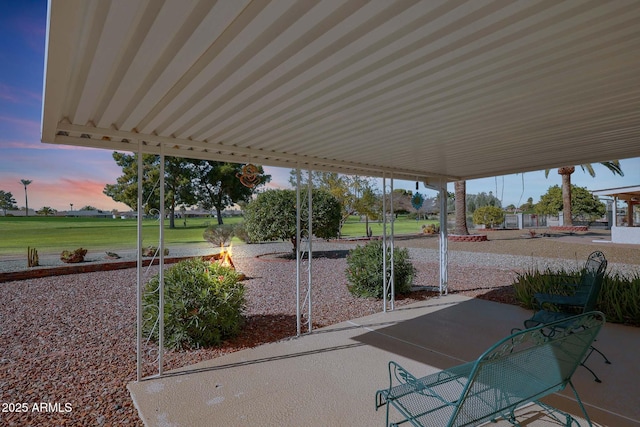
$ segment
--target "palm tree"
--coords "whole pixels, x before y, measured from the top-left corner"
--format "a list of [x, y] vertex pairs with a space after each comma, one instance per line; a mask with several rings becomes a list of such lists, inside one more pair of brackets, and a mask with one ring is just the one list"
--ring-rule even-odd
[[469, 233], [467, 226], [466, 219], [466, 181], [457, 181], [454, 183], [455, 189], [455, 227], [454, 234], [459, 235], [468, 235]]
[[[564, 167], [558, 168], [558, 172], [562, 177], [563, 212], [563, 223], [565, 226], [569, 226], [573, 225], [571, 210], [571, 176], [575, 171], [575, 166], [566, 166]], [[599, 162], [604, 166], [610, 170], [614, 175], [618, 174], [623, 177], [624, 175], [618, 160], [613, 160], [611, 161]], [[595, 172], [591, 164], [579, 165], [583, 171], [587, 171], [591, 177], [595, 177]], [[545, 177], [548, 177], [549, 169], [545, 170]]]
[[46, 216], [47, 216], [55, 214], [56, 210], [50, 207], [46, 206], [42, 208], [41, 209], [41, 210], [36, 213]]
[[27, 186], [32, 183], [32, 180], [28, 180], [22, 179], [21, 182], [24, 186], [25, 192], [25, 203], [26, 211], [26, 215], [27, 217], [29, 212], [28, 203], [27, 190]]

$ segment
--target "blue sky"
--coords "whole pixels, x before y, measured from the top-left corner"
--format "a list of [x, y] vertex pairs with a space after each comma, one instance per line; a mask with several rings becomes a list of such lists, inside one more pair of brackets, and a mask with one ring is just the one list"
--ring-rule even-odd
[[[58, 210], [68, 210], [72, 202], [75, 209], [88, 205], [107, 210], [115, 209], [128, 210], [126, 206], [116, 202], [101, 193], [106, 183], [114, 183], [121, 171], [113, 160], [111, 151], [44, 144], [40, 143], [40, 129], [45, 45], [46, 0], [0, 0], [0, 102], [0, 190], [11, 192], [19, 205], [24, 207], [24, 190], [20, 179], [33, 180], [28, 188], [29, 206], [36, 209], [48, 206]], [[546, 179], [543, 171], [467, 181], [467, 193], [492, 192], [503, 201], [503, 207], [510, 204], [521, 205], [531, 196], [536, 203], [551, 185], [561, 184], [560, 176], [552, 170]], [[574, 184], [593, 190], [640, 184], [640, 158], [620, 160], [625, 177], [615, 176], [601, 165], [595, 164], [596, 178], [578, 168], [572, 179]], [[289, 170], [277, 168], [265, 168], [273, 176], [272, 187], [288, 187]], [[396, 181], [394, 187], [415, 190], [415, 182]], [[436, 194], [421, 185], [419, 191], [429, 196]]]

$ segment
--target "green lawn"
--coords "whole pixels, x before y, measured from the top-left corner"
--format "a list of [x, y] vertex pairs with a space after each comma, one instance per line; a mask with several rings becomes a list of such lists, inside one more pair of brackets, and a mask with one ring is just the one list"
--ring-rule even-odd
[[[35, 247], [40, 253], [57, 252], [83, 247], [92, 250], [106, 250], [135, 249], [137, 242], [137, 221], [132, 219], [71, 218], [62, 217], [0, 217], [0, 255], [19, 254], [26, 253], [27, 247]], [[207, 223], [216, 224], [216, 218], [196, 219], [189, 218], [185, 228], [182, 220], [176, 220], [176, 229], [169, 229], [167, 220], [165, 226], [165, 245], [198, 243], [206, 244], [202, 236]], [[143, 220], [143, 245], [157, 245], [159, 231], [157, 220]], [[234, 224], [242, 219], [238, 218], [225, 218], [225, 223]]]
[[[137, 221], [133, 219], [72, 218], [64, 217], [0, 217], [0, 255], [13, 255], [26, 254], [27, 247], [34, 247], [41, 253], [57, 253], [82, 247], [91, 250], [105, 250], [114, 251], [135, 248], [137, 239]], [[185, 228], [182, 220], [176, 220], [176, 229], [169, 229], [167, 220], [165, 224], [165, 245], [206, 244], [202, 236], [207, 224], [216, 224], [216, 218], [189, 218]], [[395, 234], [412, 234], [421, 232], [421, 225], [438, 221], [418, 221], [401, 217], [396, 220], [394, 227]], [[143, 220], [143, 245], [157, 245], [159, 232], [157, 220]], [[343, 227], [342, 233], [343, 237], [357, 237], [366, 235], [365, 222], [360, 222], [358, 217], [352, 217]], [[369, 221], [374, 236], [381, 236], [383, 229], [382, 223]], [[242, 217], [224, 218], [225, 224], [234, 224], [242, 221]], [[390, 234], [390, 224], [387, 230]]]
[[[409, 219], [404, 216], [399, 216], [394, 222], [394, 234], [398, 235], [405, 234], [413, 234], [422, 232], [421, 226], [425, 224], [438, 223], [436, 220], [423, 220], [417, 221], [414, 219]], [[365, 236], [366, 234], [365, 222], [360, 222], [359, 217], [353, 216], [344, 224], [342, 231], [342, 237], [354, 237]], [[369, 226], [372, 230], [374, 236], [381, 236], [383, 232], [383, 226], [382, 222], [373, 221], [369, 221]], [[387, 233], [391, 234], [390, 223], [387, 223]]]

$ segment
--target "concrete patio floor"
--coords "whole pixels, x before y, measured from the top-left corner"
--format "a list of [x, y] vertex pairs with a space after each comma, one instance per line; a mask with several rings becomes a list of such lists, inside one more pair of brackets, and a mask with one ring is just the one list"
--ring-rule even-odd
[[[374, 410], [374, 392], [388, 385], [387, 362], [392, 359], [419, 376], [475, 359], [488, 347], [506, 335], [530, 316], [530, 312], [519, 307], [456, 295], [449, 295], [404, 307], [393, 312], [376, 314], [327, 327], [301, 337], [249, 349], [166, 373], [163, 377], [130, 383], [128, 387], [144, 425], [161, 427], [236, 426], [384, 426], [385, 410]], [[640, 402], [638, 390], [640, 342], [640, 329], [607, 323], [599, 336], [597, 345], [613, 363], [608, 366], [595, 352], [587, 363], [604, 381], [597, 384], [586, 369], [578, 368], [573, 381], [595, 425], [615, 427], [640, 426]], [[581, 414], [571, 391], [567, 390], [544, 401], [573, 414]], [[521, 410], [523, 425], [556, 425], [532, 406]], [[490, 424], [500, 426], [507, 423]]]

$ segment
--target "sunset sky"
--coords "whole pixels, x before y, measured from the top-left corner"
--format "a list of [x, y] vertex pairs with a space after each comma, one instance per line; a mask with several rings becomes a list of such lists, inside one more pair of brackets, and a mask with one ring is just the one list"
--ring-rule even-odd
[[[25, 194], [21, 179], [33, 180], [28, 187], [29, 208], [38, 210], [44, 206], [67, 211], [72, 203], [75, 210], [88, 205], [105, 210], [129, 210], [127, 206], [114, 201], [101, 193], [106, 183], [114, 183], [122, 171], [113, 160], [111, 151], [44, 144], [40, 142], [40, 128], [45, 47], [46, 12], [47, 2], [43, 0], [0, 0], [0, 118], [0, 190], [11, 192], [21, 208], [25, 205]], [[546, 179], [543, 171], [468, 181], [467, 193], [491, 192], [501, 198], [504, 206], [522, 204], [531, 196], [536, 203], [551, 185], [560, 184], [560, 177], [553, 170]], [[601, 165], [594, 165], [597, 174], [595, 179], [578, 168], [572, 179], [574, 184], [593, 190], [640, 184], [640, 158], [620, 160], [625, 177], [615, 176]], [[272, 187], [288, 186], [288, 170], [276, 168], [265, 168], [273, 177]], [[415, 183], [396, 182], [394, 187], [415, 190]], [[421, 193], [431, 196], [436, 194], [420, 186]]]

